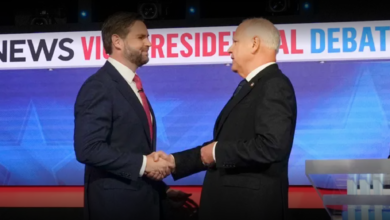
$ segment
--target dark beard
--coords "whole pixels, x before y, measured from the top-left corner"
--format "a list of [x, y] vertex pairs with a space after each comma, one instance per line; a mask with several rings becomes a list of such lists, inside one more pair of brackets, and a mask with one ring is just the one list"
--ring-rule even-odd
[[149, 59], [144, 59], [142, 55], [142, 52], [138, 50], [136, 50], [130, 47], [126, 47], [125, 56], [127, 60], [139, 67], [140, 67], [148, 63]]

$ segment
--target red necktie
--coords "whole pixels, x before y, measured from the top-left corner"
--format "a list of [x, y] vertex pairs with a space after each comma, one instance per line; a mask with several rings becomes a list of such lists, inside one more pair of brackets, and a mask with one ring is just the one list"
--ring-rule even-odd
[[143, 89], [141, 80], [138, 75], [135, 75], [133, 80], [136, 84], [137, 90], [138, 88], [138, 92], [141, 98], [143, 107], [146, 114], [149, 126], [150, 131], [151, 139], [153, 139], [153, 128], [152, 124], [150, 108], [145, 94]]

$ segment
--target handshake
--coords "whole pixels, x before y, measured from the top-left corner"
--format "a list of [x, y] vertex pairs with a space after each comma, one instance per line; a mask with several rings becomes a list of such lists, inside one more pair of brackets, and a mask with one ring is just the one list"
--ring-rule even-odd
[[[169, 155], [162, 151], [150, 153], [147, 157], [147, 162], [145, 170], [145, 175], [149, 178], [154, 180], [159, 181], [170, 175], [174, 171], [176, 167], [175, 158], [171, 154]], [[200, 155], [202, 163], [206, 166], [214, 166], [215, 162], [214, 156], [214, 149], [216, 145], [216, 141], [208, 144], [201, 147], [200, 151]]]
[[147, 161], [145, 171], [145, 175], [149, 178], [154, 180], [159, 181], [163, 179], [171, 174], [175, 168], [175, 161], [173, 155], [169, 155], [162, 151], [157, 151], [159, 152], [154, 152], [148, 155], [147, 157]]

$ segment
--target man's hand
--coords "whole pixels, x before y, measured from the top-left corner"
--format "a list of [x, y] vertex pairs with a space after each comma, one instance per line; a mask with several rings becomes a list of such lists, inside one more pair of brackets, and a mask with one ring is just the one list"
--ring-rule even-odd
[[176, 189], [169, 188], [166, 193], [167, 193], [167, 197], [172, 200], [175, 201], [181, 201], [186, 200], [193, 194], [189, 194], [179, 190], [174, 190]]
[[167, 154], [163, 151], [156, 151], [158, 152], [153, 152], [153, 156], [154, 160], [155, 161], [157, 162], [160, 158], [170, 162], [173, 166], [170, 168], [175, 168], [175, 159], [172, 154]]
[[169, 163], [169, 173], [166, 175], [165, 176], [160, 174], [158, 171], [146, 172], [146, 174], [149, 178], [157, 180], [160, 180], [164, 178], [174, 171], [175, 167], [175, 161], [173, 156], [171, 155], [169, 155], [162, 151], [157, 151], [159, 152], [153, 152], [153, 153], [149, 155], [153, 158], [154, 162], [165, 161]]
[[164, 160], [169, 161], [171, 166], [170, 167], [170, 168], [172, 172], [175, 168], [175, 160], [172, 154], [169, 155], [162, 151], [158, 151], [153, 153], [153, 157], [155, 162], [159, 161], [160, 158]]
[[171, 162], [163, 159], [155, 161], [157, 160], [153, 159], [155, 158], [154, 154], [156, 154], [155, 152], [150, 154], [147, 157], [147, 162], [146, 166], [145, 171], [146, 176], [154, 180], [158, 180], [158, 181], [163, 179], [171, 173], [171, 167], [174, 167], [174, 163]]
[[204, 164], [208, 166], [213, 165], [215, 162], [213, 156], [213, 149], [216, 142], [213, 142], [201, 148], [201, 159]]
[[167, 191], [167, 196], [173, 208], [179, 208], [183, 207], [185, 208], [193, 214], [197, 213], [198, 205], [189, 197], [193, 194], [189, 194], [182, 191], [169, 188]]

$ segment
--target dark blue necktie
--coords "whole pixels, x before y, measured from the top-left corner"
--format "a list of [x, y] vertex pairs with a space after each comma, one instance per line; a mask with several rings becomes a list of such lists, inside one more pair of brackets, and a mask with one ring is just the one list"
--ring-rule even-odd
[[241, 81], [237, 87], [233, 94], [233, 96], [236, 96], [242, 88], [244, 85], [248, 83], [246, 79], [245, 79]]

